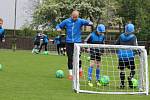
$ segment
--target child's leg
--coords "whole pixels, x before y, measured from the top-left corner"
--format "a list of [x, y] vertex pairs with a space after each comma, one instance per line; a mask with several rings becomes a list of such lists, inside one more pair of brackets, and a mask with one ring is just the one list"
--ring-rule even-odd
[[40, 52], [44, 44], [43, 43], [40, 45], [39, 52]]
[[133, 86], [132, 81], [131, 81], [135, 74], [135, 67], [134, 58], [132, 59], [130, 59], [129, 63], [130, 75], [128, 77], [128, 81], [130, 89], [131, 88], [133, 88]]
[[88, 69], [88, 80], [90, 80], [91, 82], [92, 78], [92, 73], [95, 61], [93, 60], [91, 60], [90, 65]]
[[100, 61], [96, 61], [96, 67], [97, 65], [96, 72], [96, 80], [99, 81], [100, 79]]
[[100, 65], [101, 57], [100, 50], [97, 50], [96, 53], [96, 68], [97, 66], [96, 71], [96, 81], [99, 81], [100, 79]]
[[45, 51], [47, 51], [47, 43], [43, 44], [45, 45]]
[[124, 82], [125, 78], [125, 74], [124, 70], [126, 65], [125, 66], [125, 61], [121, 60], [119, 60], [119, 64], [118, 68], [120, 69], [120, 79], [121, 83], [120, 84], [120, 88], [124, 88], [125, 87]]

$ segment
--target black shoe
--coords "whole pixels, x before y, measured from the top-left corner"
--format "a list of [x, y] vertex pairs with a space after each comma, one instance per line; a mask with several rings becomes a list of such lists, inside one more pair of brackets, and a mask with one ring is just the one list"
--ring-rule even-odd
[[126, 86], [122, 83], [120, 83], [120, 89], [124, 89], [125, 87]]
[[124, 85], [120, 85], [120, 89], [124, 89], [126, 87]]
[[129, 89], [130, 88], [134, 88], [133, 85], [132, 80], [131, 82], [132, 79], [129, 75], [128, 80]]

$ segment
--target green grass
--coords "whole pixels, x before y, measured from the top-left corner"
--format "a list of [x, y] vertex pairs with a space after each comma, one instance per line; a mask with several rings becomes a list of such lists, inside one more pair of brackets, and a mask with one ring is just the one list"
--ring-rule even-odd
[[[119, 99], [126, 100], [139, 100], [143, 99], [144, 100], [149, 100], [150, 98], [150, 94], [149, 96], [141, 95], [110, 95], [90, 94], [86, 94], [82, 93], [78, 94], [73, 91], [72, 90], [72, 82], [68, 80], [67, 79], [67, 58], [63, 56], [51, 55], [34, 55], [27, 51], [16, 51], [16, 52], [0, 50], [0, 63], [1, 63], [3, 67], [2, 71], [0, 71], [0, 100], [108, 100], [106, 99], [113, 100], [121, 100]], [[55, 78], [55, 73], [57, 69], [61, 69], [64, 70], [65, 74], [65, 78], [61, 79], [59, 79]], [[149, 61], [150, 63], [150, 58]], [[149, 70], [150, 72], [150, 67]]]

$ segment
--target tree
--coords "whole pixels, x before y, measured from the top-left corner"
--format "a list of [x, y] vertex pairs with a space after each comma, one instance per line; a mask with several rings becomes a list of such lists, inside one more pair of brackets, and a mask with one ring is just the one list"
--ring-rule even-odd
[[104, 1], [103, 3], [103, 0], [81, 0], [83, 1], [79, 0], [54, 0], [52, 1], [54, 2], [50, 2], [53, 0], [47, 0], [43, 0], [42, 5], [41, 3], [37, 9], [35, 9], [33, 18], [33, 22], [35, 22], [32, 24], [37, 25], [42, 24], [48, 21], [49, 20], [51, 20], [53, 22], [58, 22], [66, 18], [70, 17], [71, 12], [75, 9], [80, 11], [80, 17], [89, 19], [94, 22], [95, 26], [99, 23], [101, 18], [102, 18], [103, 9], [106, 5]]

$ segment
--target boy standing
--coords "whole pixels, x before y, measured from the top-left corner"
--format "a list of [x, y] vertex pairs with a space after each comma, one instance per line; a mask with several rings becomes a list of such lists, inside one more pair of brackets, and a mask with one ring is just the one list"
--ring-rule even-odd
[[[134, 88], [133, 87], [132, 81], [131, 81], [135, 74], [135, 67], [134, 58], [135, 54], [134, 54], [133, 50], [124, 49], [120, 49], [119, 51], [118, 49], [118, 54], [119, 62], [118, 69], [120, 69], [120, 88], [124, 88], [125, 86], [124, 82], [125, 78], [125, 71], [124, 71], [126, 67], [129, 69], [130, 69], [130, 75], [128, 77], [128, 83], [130, 88]], [[135, 35], [133, 34], [134, 30], [134, 25], [130, 23], [131, 24], [127, 24], [125, 28], [125, 33], [123, 33], [121, 34], [116, 42], [116, 45], [130, 45], [135, 46], [139, 45], [137, 43], [137, 39]]]

